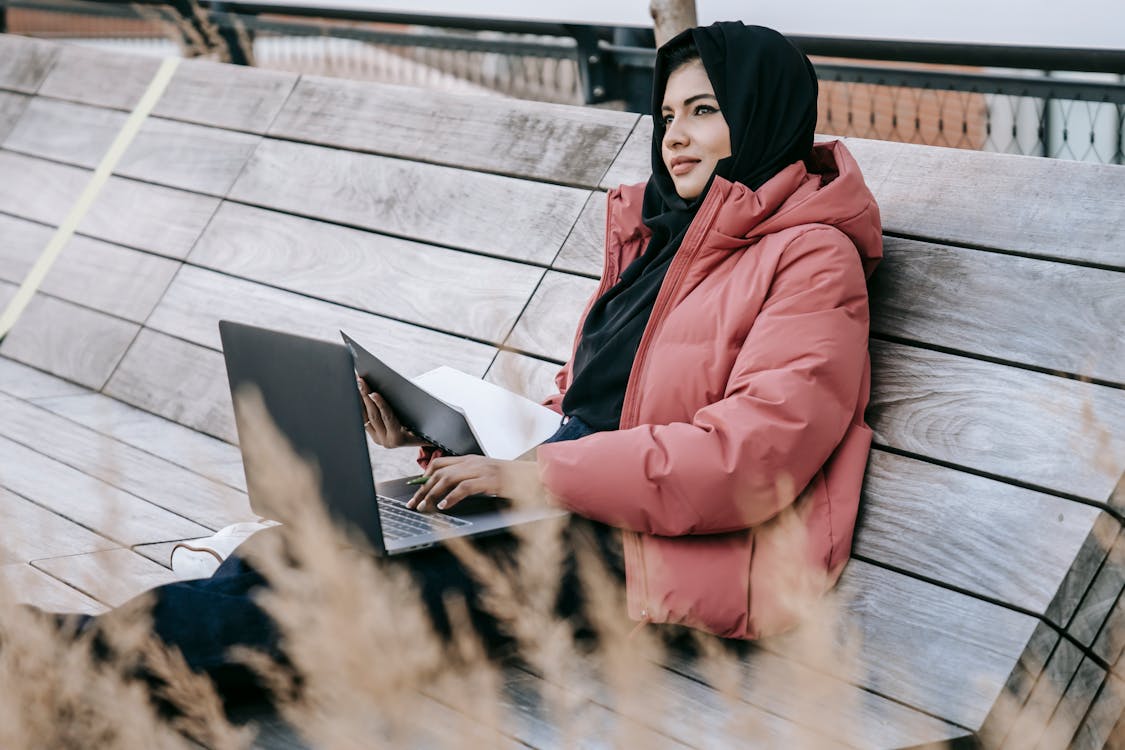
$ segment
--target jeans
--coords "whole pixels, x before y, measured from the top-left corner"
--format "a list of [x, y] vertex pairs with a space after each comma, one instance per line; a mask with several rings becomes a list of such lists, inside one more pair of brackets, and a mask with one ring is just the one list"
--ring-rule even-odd
[[[237, 645], [264, 651], [283, 661], [276, 625], [252, 598], [252, 593], [269, 583], [236, 552], [228, 558], [210, 578], [172, 583], [155, 589], [152, 616], [155, 633], [167, 644], [179, 648], [190, 668], [209, 674], [228, 702], [261, 698], [260, 689], [249, 670], [229, 662], [228, 649]], [[499, 654], [512, 644], [480, 602], [480, 587], [451, 552], [439, 546], [396, 557], [380, 558], [380, 564], [408, 566], [435, 628], [441, 637], [448, 637], [451, 630], [444, 608], [445, 596], [458, 593], [468, 605], [470, 621], [489, 653]], [[565, 534], [590, 533], [611, 572], [624, 578], [618, 533], [609, 527], [574, 517]], [[556, 608], [559, 617], [577, 619], [578, 630], [582, 630], [582, 603], [573, 555], [566, 556]], [[514, 538], [506, 533], [479, 539], [476, 547], [492, 557], [510, 557], [515, 549]], [[582, 421], [569, 418], [547, 442], [576, 439], [592, 432]], [[80, 622], [81, 629], [97, 626], [97, 617]], [[277, 533], [274, 528], [258, 533]]]

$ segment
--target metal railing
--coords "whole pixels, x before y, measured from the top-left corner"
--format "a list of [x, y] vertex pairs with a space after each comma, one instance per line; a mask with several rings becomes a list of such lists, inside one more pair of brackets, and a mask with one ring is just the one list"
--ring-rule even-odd
[[[647, 112], [654, 50], [643, 46], [645, 32], [576, 25], [305, 8], [258, 3], [197, 0], [145, 0], [128, 3], [75, 0], [0, 0], [16, 33], [37, 33], [30, 15], [49, 13], [66, 18], [73, 37], [107, 37], [107, 26], [116, 18], [123, 36], [149, 38], [154, 45], [174, 40], [181, 53], [270, 68], [575, 104], [594, 104]], [[821, 83], [818, 132], [1125, 165], [1125, 50], [1049, 49], [802, 37], [791, 37], [814, 61]]]

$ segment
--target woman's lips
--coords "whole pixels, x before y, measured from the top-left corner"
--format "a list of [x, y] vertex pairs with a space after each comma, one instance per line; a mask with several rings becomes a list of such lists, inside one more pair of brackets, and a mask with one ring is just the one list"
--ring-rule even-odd
[[681, 176], [689, 172], [700, 163], [700, 160], [685, 160], [673, 164], [670, 171], [674, 176]]

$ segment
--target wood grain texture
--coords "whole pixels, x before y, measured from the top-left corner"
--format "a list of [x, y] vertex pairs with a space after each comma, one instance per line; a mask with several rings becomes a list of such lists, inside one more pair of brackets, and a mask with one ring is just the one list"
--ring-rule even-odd
[[4, 175], [4, 179], [0, 180], [0, 211], [57, 227], [77, 200], [92, 174], [90, 170], [49, 162], [33, 157], [0, 150], [0, 175]]
[[1120, 594], [1093, 643], [1092, 653], [1101, 658], [1119, 677], [1125, 677], [1125, 664], [1121, 663], [1122, 654], [1125, 650], [1125, 597]]
[[578, 220], [552, 265], [554, 269], [591, 275], [597, 277], [602, 275], [604, 263], [607, 210], [607, 196], [601, 192], [594, 192], [589, 197]]
[[0, 91], [0, 144], [2, 144], [19, 120], [31, 99], [27, 96], [8, 92]]
[[[966, 730], [925, 714], [802, 664], [762, 649], [755, 649], [742, 658], [740, 683], [736, 688], [736, 696], [742, 701], [788, 720], [794, 724], [844, 740], [852, 747], [913, 747], [957, 738], [967, 734]], [[669, 668], [703, 682], [708, 682], [701, 664], [684, 656], [673, 653], [665, 660]], [[792, 747], [792, 743], [766, 743], [764, 747]], [[818, 747], [813, 742], [798, 747]]]
[[[1021, 750], [1032, 746], [1043, 737], [1051, 717], [1062, 701], [1067, 686], [1075, 675], [1083, 659], [1082, 651], [1068, 641], [1061, 640], [1036, 683], [1001, 747], [1007, 750]], [[1096, 690], [1096, 686], [1090, 693], [1090, 698]]]
[[341, 329], [408, 376], [419, 374], [444, 363], [475, 375], [483, 375], [494, 353], [492, 347], [254, 283], [229, 277], [208, 270], [184, 266], [147, 323], [150, 328], [214, 349], [221, 349], [217, 321], [227, 319], [326, 340], [342, 345]]
[[[1120, 248], [1125, 244], [1125, 172], [1110, 165], [1097, 165], [1070, 161], [908, 144], [847, 139], [846, 143], [864, 171], [885, 175], [868, 183], [877, 199], [885, 231], [932, 240], [995, 248], [1038, 256], [1125, 268]], [[1012, 186], [1034, 186], [1034, 190], [1014, 190]]]
[[91, 476], [210, 529], [217, 530], [228, 525], [258, 518], [250, 509], [245, 493], [200, 475], [145, 451], [118, 441], [36, 406], [5, 395], [0, 395], [0, 419], [5, 437]]
[[608, 172], [601, 181], [599, 187], [606, 190], [615, 188], [623, 184], [631, 184], [646, 181], [651, 174], [651, 150], [653, 123], [651, 115], [644, 115], [639, 119], [627, 141]]
[[28, 564], [0, 565], [0, 587], [3, 587], [16, 603], [33, 604], [49, 612], [90, 614], [95, 615], [101, 614], [108, 610], [106, 606]]
[[[1099, 545], [1086, 546], [1099, 519], [1110, 517], [1093, 507], [877, 450], [871, 454], [864, 486], [862, 524], [857, 528], [854, 550], [863, 557], [1040, 614], [1051, 613], [1054, 624], [1064, 628], [1106, 553]], [[1062, 602], [1054, 603], [1072, 566], [1082, 567], [1082, 580], [1074, 583]]]
[[[79, 424], [111, 439], [146, 452], [244, 493], [246, 488], [240, 451], [237, 447], [99, 393], [87, 393], [83, 395], [66, 395], [36, 399], [35, 404], [74, 423]], [[4, 386], [0, 374], [0, 390]]]
[[517, 263], [431, 246], [227, 202], [220, 208], [190, 257], [190, 262], [226, 273], [417, 324], [499, 343], [511, 329], [543, 273], [540, 269]]
[[110, 607], [119, 607], [137, 595], [156, 587], [177, 580], [171, 571], [128, 549], [118, 549], [106, 551], [35, 561], [34, 566]]
[[199, 193], [221, 196], [225, 195], [261, 140], [260, 136], [149, 117], [114, 171], [118, 174]]
[[1104, 505], [1125, 466], [1125, 391], [887, 342], [871, 342], [873, 382], [871, 403], [867, 413], [877, 443], [1081, 497]]
[[1096, 696], [1089, 710], [1079, 726], [1071, 746], [1072, 750], [1101, 750], [1105, 747], [1111, 732], [1125, 710], [1125, 681], [1110, 673]]
[[4, 149], [93, 169], [101, 161], [129, 116], [122, 112], [41, 97], [34, 97], [20, 120], [4, 142]]
[[1125, 587], [1125, 532], [1119, 531], [1115, 539], [1103, 540], [1110, 549], [1106, 559], [1091, 585], [1086, 592], [1078, 609], [1068, 626], [1068, 631], [1084, 648], [1089, 649], [1109, 616], [1118, 598]]
[[161, 63], [160, 59], [149, 56], [115, 52], [76, 45], [52, 45], [57, 51], [57, 60], [39, 90], [40, 95], [103, 107], [129, 111], [134, 108], [155, 75]]
[[266, 70], [196, 59], [181, 61], [166, 91], [154, 107], [153, 114], [165, 118], [261, 134], [265, 132], [280, 110], [296, 83], [299, 76], [292, 73]]
[[[39, 287], [42, 292], [58, 298], [140, 323], [149, 315], [164, 292], [179, 264], [167, 259], [76, 235], [66, 246]], [[0, 235], [6, 239], [0, 249], [0, 277], [15, 282], [21, 282], [51, 240], [54, 231], [38, 224], [0, 216]]]
[[280, 141], [264, 140], [229, 194], [236, 200], [420, 240], [515, 259], [547, 264], [554, 258], [578, 216], [589, 191], [449, 168]]
[[1125, 383], [1125, 341], [1119, 334], [1119, 321], [1125, 318], [1125, 280], [1121, 273], [887, 237], [884, 257], [871, 281], [873, 332], [1117, 383]]
[[506, 342], [507, 346], [519, 349], [535, 355], [559, 361], [567, 361], [570, 357], [578, 323], [585, 306], [598, 287], [598, 281], [550, 271], [545, 276]]
[[0, 354], [94, 389], [99, 389], [106, 382], [140, 328], [136, 324], [42, 294], [36, 294], [14, 327], [0, 344]]
[[129, 545], [203, 536], [209, 533], [208, 529], [167, 511], [7, 438], [0, 437], [0, 483], [9, 490], [55, 513], [122, 545]]
[[558, 391], [553, 379], [560, 368], [559, 364], [511, 352], [500, 351], [485, 375], [485, 379], [539, 403]]
[[0, 566], [27, 562], [41, 558], [111, 549], [119, 545], [23, 498], [0, 487], [0, 528], [5, 529], [0, 541]]
[[0, 391], [25, 400], [44, 398], [73, 396], [91, 393], [89, 389], [4, 357], [0, 357]]
[[[836, 677], [899, 700], [905, 704], [976, 731], [980, 729], [1036, 630], [1035, 618], [853, 559], [843, 574], [837, 591], [841, 616], [836, 629], [840, 655], [830, 663], [815, 665]], [[802, 630], [761, 642], [763, 647], [807, 665], [812, 657], [802, 639]]]
[[218, 198], [140, 182], [121, 177], [110, 177], [79, 228], [82, 233], [120, 244], [179, 259], [186, 257], [198, 239], [220, 203]]
[[1077, 734], [1081, 722], [1091, 708], [1094, 698], [1106, 678], [1106, 671], [1094, 661], [1087, 657], [1083, 659], [1078, 669], [1067, 687], [1062, 699], [1051, 716], [1044, 732], [1039, 741], [1035, 746], [1036, 750], [1051, 750], [1062, 747], [1069, 747]]
[[269, 133], [276, 136], [483, 171], [589, 187], [596, 186], [622, 146], [638, 117], [634, 114], [497, 97], [485, 97], [304, 75]]
[[18, 287], [19, 286], [13, 283], [0, 281], [0, 310], [5, 309], [10, 301], [15, 297]]
[[31, 94], [36, 93], [54, 64], [62, 46], [41, 40], [9, 34], [0, 34], [0, 88]]
[[104, 394], [230, 443], [236, 443], [236, 433], [224, 362], [220, 352], [176, 339], [146, 328], [141, 331], [105, 388]]

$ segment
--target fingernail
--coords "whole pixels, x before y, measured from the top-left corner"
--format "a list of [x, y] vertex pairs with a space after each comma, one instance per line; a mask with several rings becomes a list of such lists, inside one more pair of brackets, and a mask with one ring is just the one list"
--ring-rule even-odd
[[445, 509], [447, 504], [446, 500], [442, 500], [437, 504], [437, 508], [440, 509]]
[[426, 505], [426, 501], [423, 500], [417, 507], [417, 511], [418, 509], [420, 511], [425, 510]]

